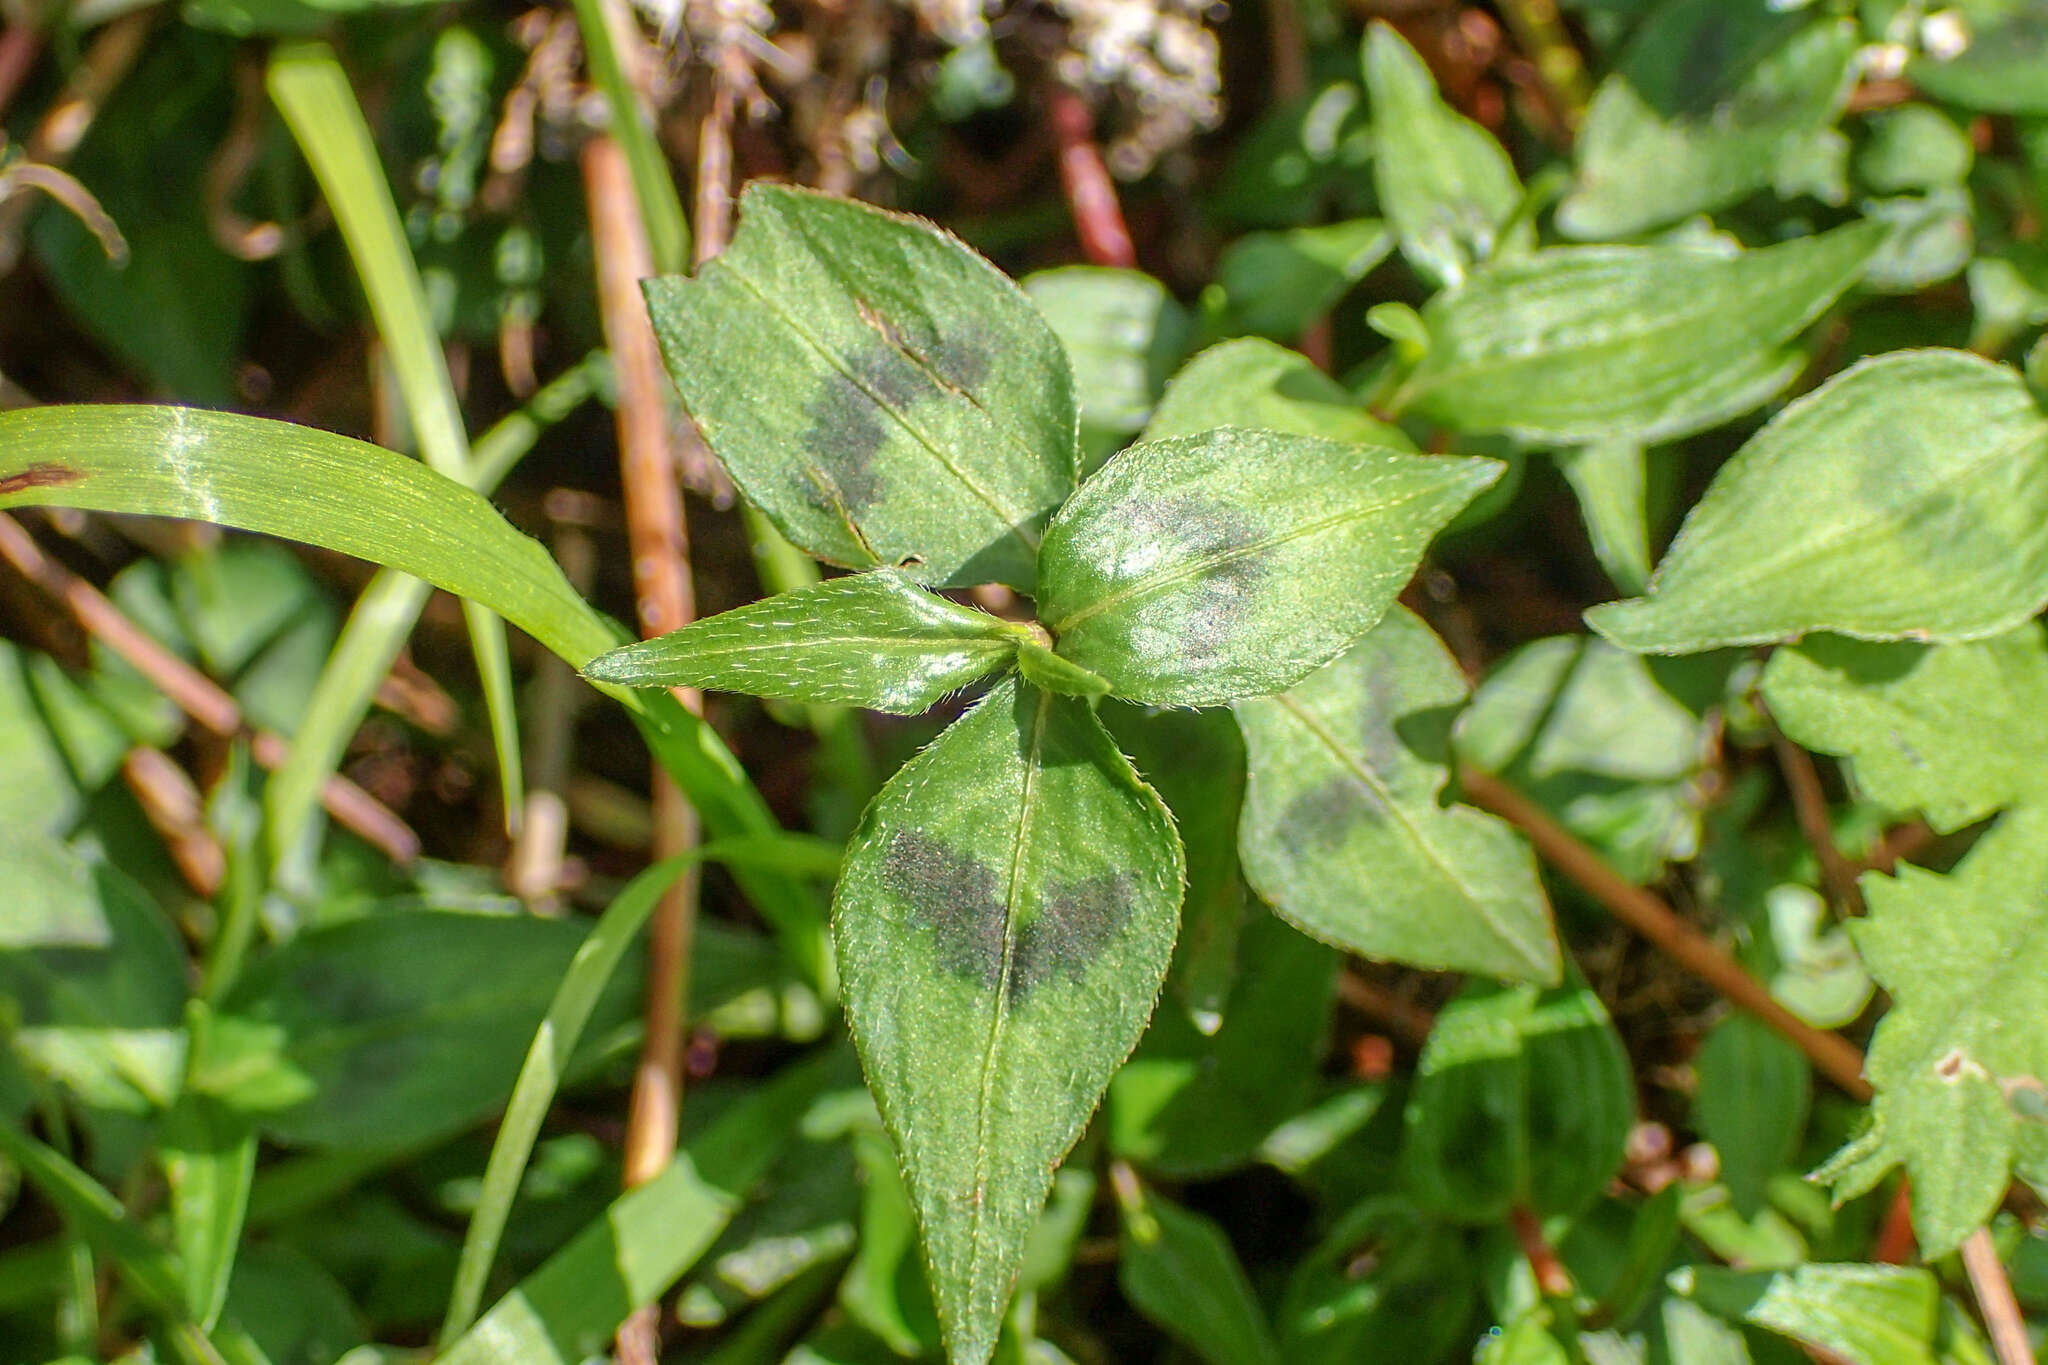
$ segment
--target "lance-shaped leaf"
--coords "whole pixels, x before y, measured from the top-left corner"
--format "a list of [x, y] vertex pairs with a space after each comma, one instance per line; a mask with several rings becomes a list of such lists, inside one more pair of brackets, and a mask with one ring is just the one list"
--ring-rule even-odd
[[1559, 957], [1533, 855], [1510, 826], [1476, 809], [1439, 804], [1448, 776], [1450, 722], [1468, 696], [1462, 674], [1448, 652], [1417, 617], [1397, 607], [1349, 653], [1281, 695], [1242, 701], [1234, 707], [1247, 742], [1249, 778], [1239, 849], [1247, 879], [1285, 918], [1315, 937], [1370, 957], [1521, 979], [1557, 980]]
[[1147, 441], [1200, 434], [1221, 426], [1238, 426], [1375, 445], [1405, 451], [1413, 445], [1401, 429], [1377, 419], [1352, 395], [1300, 353], [1255, 336], [1225, 341], [1198, 354], [1174, 375], [1140, 439]]
[[1850, 759], [1860, 792], [1891, 811], [1921, 811], [1939, 833], [1961, 829], [2008, 805], [2048, 797], [2048, 737], [2041, 734], [2037, 719], [2048, 712], [2048, 642], [2038, 621], [1988, 640], [1948, 645], [1861, 642], [1825, 635], [1774, 651], [1763, 677], [1764, 696], [1781, 728], [1803, 746]]
[[1922, 1252], [1929, 1260], [1946, 1254], [1991, 1217], [2014, 1173], [2037, 1185], [2048, 1182], [2048, 1024], [2040, 984], [2048, 970], [2048, 902], [2039, 891], [2048, 878], [2048, 816], [2033, 807], [2006, 814], [1949, 876], [1903, 865], [1895, 879], [1869, 875], [1862, 882], [1871, 913], [1850, 930], [1876, 980], [1895, 1002], [1874, 1035], [1865, 1070], [1875, 1090], [1871, 1126], [1816, 1174], [1833, 1182], [1838, 1200], [1871, 1190], [1889, 1170], [1903, 1163], [1911, 1180], [1913, 1224]]
[[1756, 407], [1791, 381], [1804, 361], [1784, 347], [1854, 281], [1885, 239], [1886, 228], [1857, 224], [1753, 252], [1679, 245], [1564, 248], [1492, 265], [1425, 304], [1428, 348], [1391, 402], [1460, 431], [1510, 433], [1535, 442], [1660, 441], [1708, 428]]
[[1182, 885], [1181, 846], [1164, 806], [1116, 749], [1085, 704], [1010, 679], [902, 769], [871, 805], [849, 849], [835, 903], [835, 934], [850, 1025], [922, 1227], [935, 1296], [953, 1361], [983, 1365], [992, 1352], [1031, 1229], [1061, 1160], [1149, 1019], [1170, 957]]
[[632, 686], [693, 686], [792, 700], [853, 705], [896, 714], [916, 714], [1004, 664], [1017, 647], [1018, 635], [995, 617], [954, 603], [923, 588], [900, 571], [887, 569], [827, 580], [707, 618], [656, 639], [622, 647], [591, 661], [583, 671], [594, 680]]
[[[1496, 254], [1501, 228], [1512, 218], [1523, 193], [1506, 151], [1484, 128], [1458, 113], [1441, 99], [1428, 66], [1388, 24], [1373, 23], [1363, 50], [1364, 73], [1371, 96], [1374, 136], [1374, 180], [1383, 206], [1398, 235], [1403, 254], [1418, 271], [1442, 285], [1456, 285], [1471, 266]], [[1519, 234], [1524, 244], [1534, 236], [1525, 226]]]
[[1893, 352], [1858, 365], [1785, 409], [1725, 464], [1683, 525], [1644, 596], [1589, 610], [1587, 622], [1617, 645], [1640, 652], [1679, 653], [1768, 642], [1823, 630], [1865, 639], [1971, 640], [2009, 630], [2039, 611], [2048, 594], [2048, 419], [2015, 371], [1958, 351]]
[[1060, 342], [1022, 293], [982, 258], [929, 223], [815, 193], [755, 185], [742, 197], [740, 226], [728, 250], [693, 278], [667, 277], [646, 283], [650, 312], [669, 368], [686, 406], [742, 491], [797, 545], [828, 561], [857, 568], [903, 565], [922, 581], [951, 586], [997, 581], [1030, 591], [1037, 543], [1046, 519], [1072, 489], [1078, 476], [1078, 420], [1071, 369]]
[[1129, 448], [1114, 459], [1062, 508], [1046, 535], [1041, 567], [1040, 615], [1058, 639], [1058, 653], [1108, 680], [1115, 695], [1155, 704], [1203, 706], [1279, 691], [1333, 658], [1374, 624], [1408, 580], [1429, 540], [1502, 470], [1499, 463], [1479, 458], [1425, 457], [1301, 436], [1226, 428]]

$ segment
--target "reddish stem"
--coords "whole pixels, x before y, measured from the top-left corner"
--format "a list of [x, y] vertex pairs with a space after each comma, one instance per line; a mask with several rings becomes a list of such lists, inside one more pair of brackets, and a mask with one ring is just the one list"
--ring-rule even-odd
[[1046, 86], [1045, 103], [1058, 149], [1060, 176], [1084, 254], [1095, 265], [1128, 268], [1136, 267], [1135, 251], [1112, 179], [1093, 135], [1093, 116], [1084, 98], [1070, 87], [1054, 82]]

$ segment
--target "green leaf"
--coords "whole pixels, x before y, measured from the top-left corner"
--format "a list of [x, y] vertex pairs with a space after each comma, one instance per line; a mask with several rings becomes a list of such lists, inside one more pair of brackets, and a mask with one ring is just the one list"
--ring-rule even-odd
[[1626, 879], [1653, 882], [1669, 860], [1688, 860], [1701, 846], [1701, 812], [1708, 786], [1709, 729], [1700, 716], [1675, 699], [1644, 660], [1589, 636], [1557, 636], [1529, 642], [1495, 664], [1457, 725], [1454, 742], [1460, 761], [1503, 778], [1608, 857]]
[[1098, 463], [1144, 425], [1168, 377], [1186, 352], [1194, 326], [1186, 311], [1158, 280], [1137, 271], [1093, 266], [1064, 266], [1027, 275], [1017, 282], [1058, 337], [1071, 364], [1078, 399], [1083, 450]]
[[574, 1365], [608, 1351], [615, 1328], [633, 1311], [657, 1299], [701, 1257], [744, 1204], [748, 1194], [798, 1136], [804, 1115], [820, 1095], [853, 1082], [851, 1058], [837, 1046], [790, 1065], [725, 1108], [702, 1132], [688, 1139], [664, 1173], [624, 1195], [489, 1310], [439, 1361], [444, 1365]]
[[1649, 580], [1652, 565], [1647, 497], [1648, 476], [1645, 448], [1632, 441], [1609, 441], [1556, 452], [1556, 461], [1577, 501], [1597, 560], [1615, 585], [1626, 593], [1641, 593]]
[[1289, 342], [1329, 312], [1348, 291], [1384, 259], [1394, 246], [1394, 238], [1381, 219], [1365, 218], [1330, 224], [1275, 232], [1249, 232], [1230, 244], [1217, 261], [1217, 286], [1222, 294], [1225, 321], [1230, 330]]
[[936, 1353], [940, 1345], [937, 1320], [922, 1257], [918, 1252], [916, 1215], [902, 1181], [895, 1154], [878, 1125], [853, 1136], [864, 1180], [860, 1234], [856, 1255], [839, 1290], [839, 1301], [853, 1320], [883, 1339], [898, 1356], [914, 1358]]
[[1725, 1319], [1765, 1329], [1846, 1360], [1873, 1365], [1932, 1365], [1937, 1358], [1932, 1348], [1939, 1317], [1940, 1292], [1932, 1272], [1921, 1267], [1816, 1263], [1783, 1270], [1742, 1271], [1710, 1266], [1687, 1266], [1670, 1276], [1672, 1290]]
[[[541, 545], [516, 532], [484, 498], [413, 461], [363, 442], [284, 422], [173, 407], [105, 406], [43, 407], [0, 413], [0, 506], [54, 505], [133, 514], [186, 517], [306, 542], [392, 567], [489, 606], [576, 668], [623, 641], [622, 633], [583, 603]], [[779, 833], [765, 801], [719, 738], [664, 691], [624, 697], [646, 741], [718, 838]], [[822, 919], [808, 890], [777, 872], [755, 868], [737, 876], [750, 899], [777, 928], [801, 969], [820, 981], [826, 968]]]
[[1921, 812], [1939, 833], [1958, 831], [2003, 807], [2048, 796], [2048, 747], [2035, 738], [2034, 720], [2048, 705], [2048, 641], [2039, 622], [2030, 622], [1984, 641], [1949, 645], [1883, 644], [1820, 636], [1774, 651], [1762, 679], [1763, 695], [1784, 732], [1807, 748], [1848, 758], [1860, 793], [1890, 812]]
[[1504, 241], [1500, 235], [1521, 202], [1522, 190], [1506, 152], [1486, 130], [1449, 107], [1439, 96], [1431, 71], [1390, 25], [1375, 21], [1367, 36], [1362, 56], [1373, 116], [1374, 177], [1381, 203], [1409, 263], [1426, 278], [1445, 286], [1457, 286], [1474, 266], [1502, 253], [1504, 247], [1524, 248], [1534, 237], [1525, 224]]
[[204, 1330], [212, 1330], [226, 1304], [256, 1161], [256, 1134], [248, 1122], [206, 1095], [187, 1092], [168, 1115], [157, 1148], [168, 1187], [172, 1228], [184, 1284], [186, 1312]]
[[1117, 1276], [1125, 1297], [1139, 1311], [1209, 1365], [1277, 1365], [1282, 1358], [1267, 1321], [1225, 1232], [1212, 1220], [1153, 1194], [1141, 1194], [1137, 1203], [1123, 1203], [1123, 1236]]
[[1116, 696], [1163, 705], [1211, 705], [1282, 690], [1337, 655], [1376, 622], [1411, 575], [1430, 538], [1501, 471], [1492, 460], [1412, 455], [1309, 438], [1227, 428], [1128, 448], [1096, 475], [1061, 509], [1045, 539], [1039, 607], [1064, 656], [1109, 680]]
[[1412, 443], [1400, 429], [1374, 418], [1352, 395], [1301, 354], [1261, 338], [1249, 337], [1223, 342], [1198, 354], [1172, 378], [1141, 438], [1148, 443], [1172, 437], [1198, 435], [1222, 426], [1252, 428], [1411, 451]]
[[739, 487], [793, 543], [828, 561], [853, 567], [905, 566], [918, 580], [948, 587], [996, 581], [1030, 592], [1044, 522], [1075, 486], [1078, 456], [1074, 380], [1058, 339], [1020, 291], [967, 247], [925, 222], [823, 195], [756, 183], [742, 196], [740, 225], [728, 250], [692, 279], [661, 277], [644, 286], [664, 355], [685, 404]]
[[258, 1350], [261, 1355], [239, 1357], [236, 1365], [253, 1365], [254, 1360], [279, 1365], [336, 1365], [349, 1351], [367, 1341], [367, 1327], [344, 1287], [312, 1257], [288, 1245], [257, 1242], [238, 1262], [226, 1309], [243, 1343]]
[[88, 1105], [143, 1116], [170, 1105], [181, 1087], [187, 1044], [182, 1025], [186, 994], [184, 953], [174, 930], [145, 891], [109, 865], [87, 863], [69, 849], [29, 828], [0, 829], [0, 957], [0, 1012], [6, 1019], [6, 1041], [29, 1070], [61, 1083]]
[[[1577, 186], [1558, 208], [1558, 229], [1572, 238], [1594, 240], [1624, 237], [1697, 213], [1718, 210], [1772, 184], [1779, 162], [1839, 117], [1855, 80], [1856, 26], [1850, 19], [1823, 19], [1789, 38], [1720, 95], [1677, 111], [1660, 109], [1628, 57], [1599, 87], [1576, 141]], [[1646, 25], [1644, 43], [1661, 41], [1671, 24], [1662, 14], [1658, 23]], [[1716, 5], [1725, 23], [1735, 7]]]
[[1302, 931], [1364, 956], [1520, 978], [1557, 980], [1559, 957], [1533, 855], [1511, 826], [1464, 805], [1444, 807], [1450, 721], [1467, 696], [1463, 675], [1441, 642], [1406, 608], [1397, 608], [1349, 653], [1285, 693], [1235, 705], [1249, 753], [1249, 782], [1238, 846], [1251, 885]]
[[1988, 111], [2039, 115], [2048, 112], [2048, 12], [2034, 0], [1956, 0], [1922, 23], [1922, 51], [1908, 67], [1908, 77], [1916, 87], [1940, 99]]
[[849, 849], [835, 901], [835, 937], [851, 1029], [922, 1226], [939, 1314], [954, 1361], [983, 1365], [992, 1353], [1025, 1246], [1054, 1171], [1143, 1030], [1169, 962], [1182, 886], [1183, 856], [1169, 817], [1084, 705], [1008, 680], [901, 770], [871, 805]]
[[1860, 275], [1886, 234], [1880, 225], [1859, 224], [1749, 252], [1679, 244], [1554, 249], [1488, 267], [1424, 305], [1429, 348], [1389, 402], [1459, 431], [1509, 433], [1537, 443], [1656, 442], [1706, 429], [1757, 407], [1788, 384], [1805, 363], [1785, 347]]
[[1719, 1158], [1720, 1175], [1739, 1214], [1753, 1218], [1764, 1206], [1765, 1188], [1771, 1177], [1791, 1167], [1805, 1130], [1812, 1089], [1812, 1067], [1798, 1048], [1752, 1014], [1736, 1012], [1717, 1023], [1693, 1060], [1698, 1079], [1692, 1110], [1693, 1123], [1702, 1138], [1712, 1144]]
[[1098, 675], [1068, 660], [1030, 639], [1022, 639], [1017, 644], [1017, 669], [1024, 680], [1047, 691], [1069, 696], [1096, 698], [1107, 695], [1111, 689], [1110, 684]]
[[884, 712], [916, 714], [1009, 662], [1020, 636], [995, 616], [953, 603], [921, 587], [899, 570], [879, 570], [820, 582], [699, 621], [656, 639], [625, 646], [592, 660], [582, 671], [594, 680], [628, 686], [693, 686], [792, 700], [856, 705]]
[[1875, 112], [1866, 119], [1867, 139], [1856, 158], [1858, 179], [1874, 193], [1891, 194], [1947, 188], [1965, 184], [1976, 156], [1967, 132], [1950, 116], [1927, 104], [1909, 104]]
[[[425, 911], [378, 915], [306, 932], [252, 965], [222, 1008], [223, 1020], [248, 1037], [272, 1041], [278, 1059], [254, 1078], [237, 1072], [210, 1087], [257, 1118], [268, 1135], [291, 1144], [411, 1143], [451, 1131], [496, 1107], [510, 1090], [527, 1045], [586, 935], [576, 923], [534, 918]], [[629, 983], [620, 983], [608, 1005], [612, 1020], [630, 1017]]]
[[[1158, 1012], [1135, 1053], [1110, 1084], [1106, 1131], [1112, 1152], [1165, 1179], [1186, 1180], [1214, 1177], [1251, 1161], [1270, 1132], [1309, 1104], [1326, 1044], [1339, 967], [1338, 955], [1269, 914], [1259, 913], [1240, 940], [1241, 967], [1214, 1031], [1205, 1035], [1184, 1010]], [[1182, 826], [1192, 866], [1198, 853], [1197, 831]]]
[[1293, 1269], [1278, 1313], [1283, 1359], [1294, 1365], [1355, 1365], [1362, 1360], [1441, 1361], [1471, 1344], [1470, 1324], [1478, 1296], [1470, 1254], [1457, 1230], [1425, 1215], [1405, 1198], [1381, 1196], [1363, 1201], [1344, 1214], [1319, 1245]]
[[1868, 639], [1972, 640], [2011, 629], [2038, 611], [2048, 596], [2048, 421], [2020, 376], [2009, 369], [1959, 351], [1896, 352], [1863, 362], [1784, 409], [1724, 466], [1685, 522], [1644, 597], [1592, 608], [1585, 619], [1612, 642], [1638, 652], [1683, 653], [1828, 631]]
[[1969, 264], [1975, 242], [1970, 195], [1961, 187], [1944, 187], [1923, 195], [1908, 195], [1866, 201], [1862, 207], [1867, 219], [1890, 228], [1888, 239], [1865, 271], [1864, 286], [1876, 292], [1913, 293], [1959, 274]]
[[[609, 982], [664, 894], [687, 867], [700, 862], [794, 861], [808, 849], [795, 835], [773, 840], [712, 842], [644, 870], [613, 899], [564, 971], [519, 1072], [494, 1141], [465, 1238], [440, 1335], [443, 1344], [453, 1341], [472, 1321], [542, 1121], [572, 1067], [578, 1043]], [[731, 993], [704, 979], [716, 970], [717, 937], [701, 924], [695, 943], [690, 999], [701, 1018]]]
[[67, 760], [66, 749], [43, 721], [39, 695], [32, 687], [29, 665], [36, 658], [7, 641], [0, 641], [0, 769], [10, 776], [0, 787], [0, 829], [15, 831], [33, 830], [53, 835], [64, 833], [80, 813], [84, 800]]
[[1167, 804], [1186, 849], [1187, 883], [1169, 986], [1197, 1033], [1213, 1036], [1226, 1019], [1236, 971], [1240, 934], [1246, 923], [1247, 895], [1239, 865], [1236, 837], [1245, 782], [1245, 747], [1236, 719], [1223, 710], [1149, 709], [1115, 702], [1099, 708], [1098, 715], [1120, 747]]
[[1436, 1017], [1405, 1112], [1401, 1168], [1408, 1191], [1422, 1207], [1455, 1222], [1494, 1223], [1519, 1206], [1539, 1216], [1577, 1214], [1594, 1200], [1619, 1168], [1636, 1109], [1629, 1059], [1602, 1003], [1590, 988], [1577, 981], [1556, 987], [1470, 985]]
[[1865, 1192], [1901, 1163], [1911, 1179], [1914, 1229], [1925, 1257], [1944, 1256], [1990, 1218], [2014, 1172], [2035, 1183], [2048, 1182], [2048, 1028], [2042, 1027], [2039, 982], [2048, 970], [2048, 910], [2037, 890], [2048, 873], [2048, 816], [2031, 807], [2005, 815], [1949, 876], [1904, 864], [1895, 878], [1867, 875], [1862, 884], [1871, 913], [1850, 929], [1873, 975], [1894, 1001], [1873, 1037], [1865, 1071], [1876, 1091], [1870, 1127], [1818, 1173], [1833, 1183], [1838, 1201]]

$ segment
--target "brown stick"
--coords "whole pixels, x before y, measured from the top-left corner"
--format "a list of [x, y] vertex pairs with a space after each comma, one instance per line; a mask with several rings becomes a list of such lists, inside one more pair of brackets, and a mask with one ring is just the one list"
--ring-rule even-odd
[[1820, 1071], [1853, 1098], [1867, 1102], [1873, 1091], [1864, 1076], [1862, 1052], [1840, 1036], [1815, 1028], [1786, 1009], [1756, 979], [1655, 895], [1627, 881], [1535, 804], [1499, 780], [1475, 769], [1460, 773], [1467, 798], [1521, 828], [1544, 859], [1622, 921], [1726, 996], [1731, 1002], [1757, 1016], [1803, 1051]]
[[1340, 973], [1338, 980], [1339, 998], [1352, 1009], [1387, 1028], [1411, 1046], [1421, 1048], [1426, 1042], [1435, 1020], [1428, 1011], [1360, 977], [1353, 971], [1346, 969]]
[[[213, 734], [230, 737], [244, 732], [244, 719], [238, 703], [228, 693], [134, 624], [100, 591], [49, 557], [15, 518], [0, 513], [0, 557], [71, 614], [87, 632], [144, 675], [194, 722]], [[322, 790], [322, 803], [335, 820], [403, 865], [419, 857], [420, 839], [398, 816], [348, 780], [330, 776]], [[282, 765], [289, 753], [288, 745], [274, 734], [254, 733], [250, 750], [260, 766], [273, 770]]]
[[0, 33], [0, 112], [4, 112], [33, 67], [43, 48], [43, 37], [40, 31], [27, 23], [10, 25]]
[[2024, 1320], [1989, 1228], [1983, 1227], [1972, 1233], [1961, 1245], [1961, 1256], [2000, 1365], [2034, 1365], [2034, 1358]]
[[[643, 635], [651, 637], [682, 627], [695, 615], [687, 538], [673, 456], [660, 357], [639, 291], [639, 279], [654, 273], [651, 252], [625, 157], [611, 138], [599, 136], [584, 145], [582, 163], [598, 265], [598, 292], [605, 334], [618, 379], [616, 423], [639, 619]], [[669, 1165], [677, 1142], [683, 1079], [683, 1023], [687, 1016], [687, 977], [698, 891], [695, 876], [685, 875], [666, 894], [651, 923], [643, 1051], [635, 1074], [623, 1156], [623, 1180], [629, 1188], [650, 1180]], [[686, 851], [697, 841], [697, 815], [663, 771], [654, 779], [655, 857], [664, 858]], [[657, 1318], [643, 1311], [622, 1324], [616, 1341], [622, 1361], [650, 1361], [658, 1357]], [[700, 711], [701, 701], [692, 689], [676, 690], [686, 706]]]
[[1797, 821], [1820, 866], [1822, 880], [1839, 913], [1851, 916], [1862, 916], [1865, 906], [1856, 882], [1856, 871], [1834, 841], [1825, 792], [1811, 755], [1773, 726], [1772, 746], [1792, 800]]
[[1556, 1252], [1546, 1240], [1539, 1220], [1527, 1205], [1517, 1204], [1511, 1209], [1510, 1220], [1519, 1244], [1530, 1267], [1538, 1289], [1547, 1299], [1570, 1299], [1574, 1292], [1571, 1276]]
[[1093, 117], [1084, 98], [1076, 91], [1054, 80], [1045, 85], [1045, 98], [1050, 123], [1058, 148], [1060, 176], [1084, 254], [1095, 265], [1128, 268], [1136, 267], [1135, 251], [1114, 185], [1093, 134]]

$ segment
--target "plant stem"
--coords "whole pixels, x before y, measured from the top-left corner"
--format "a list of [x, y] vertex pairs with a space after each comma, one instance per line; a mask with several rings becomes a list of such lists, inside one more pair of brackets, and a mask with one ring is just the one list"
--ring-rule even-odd
[[1084, 98], [1076, 91], [1054, 79], [1046, 83], [1044, 98], [1058, 150], [1060, 176], [1083, 251], [1093, 265], [1132, 268], [1136, 265], [1135, 251], [1111, 177], [1093, 135], [1093, 117]]
[[2024, 1319], [1989, 1228], [1980, 1227], [1962, 1242], [1961, 1256], [2000, 1365], [2035, 1365]]
[[1840, 915], [1862, 916], [1865, 906], [1856, 882], [1857, 872], [1835, 843], [1824, 790], [1811, 755], [1772, 725], [1772, 745], [1791, 798], [1799, 826], [1818, 862], [1823, 882]]
[[1817, 1068], [1854, 1099], [1868, 1102], [1873, 1092], [1864, 1076], [1861, 1050], [1836, 1034], [1815, 1028], [1786, 1009], [1750, 974], [1655, 895], [1628, 882], [1530, 800], [1492, 776], [1473, 769], [1459, 775], [1466, 795], [1473, 803], [1515, 824], [1530, 838], [1540, 856], [1619, 919], [1711, 985], [1738, 1006], [1754, 1014], [1804, 1052]]

